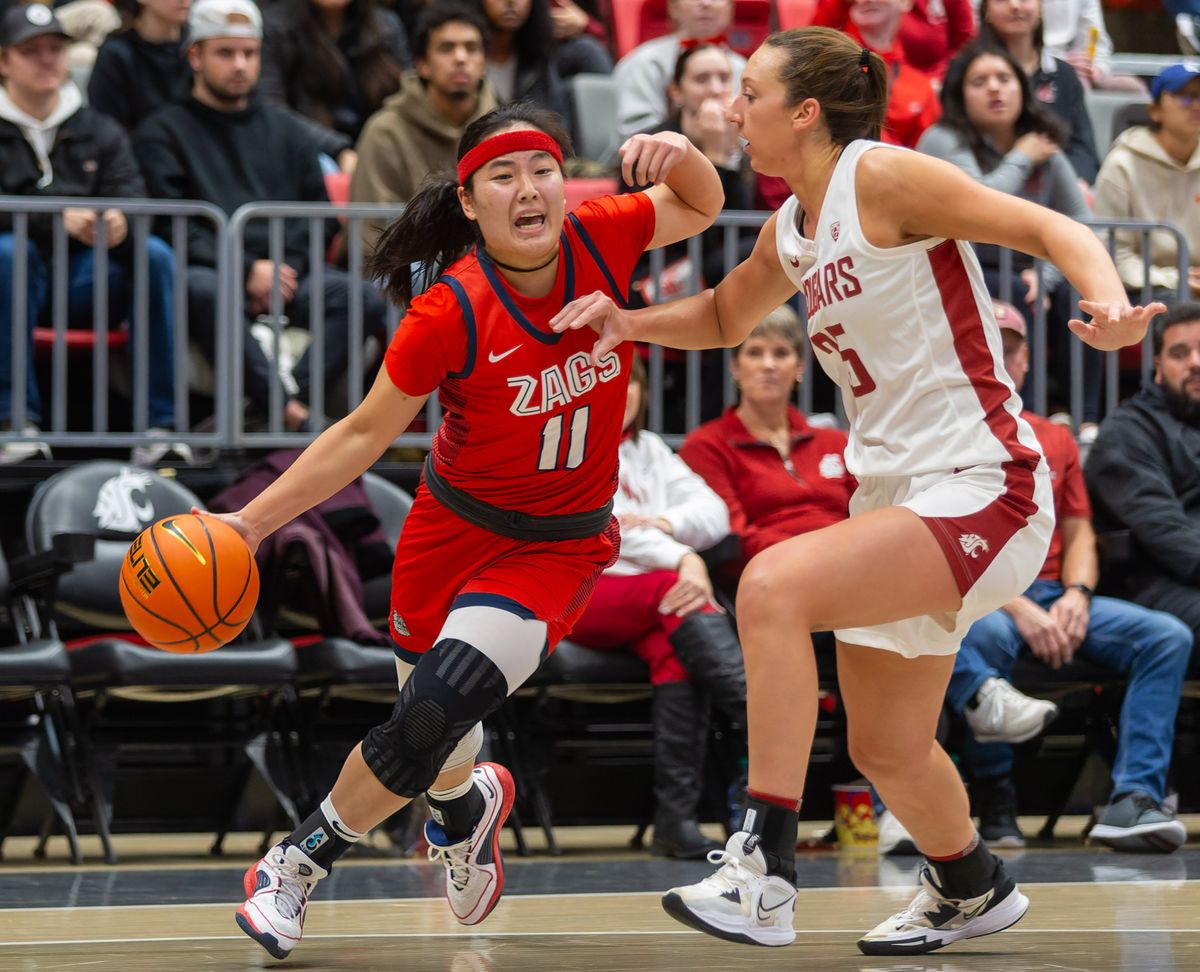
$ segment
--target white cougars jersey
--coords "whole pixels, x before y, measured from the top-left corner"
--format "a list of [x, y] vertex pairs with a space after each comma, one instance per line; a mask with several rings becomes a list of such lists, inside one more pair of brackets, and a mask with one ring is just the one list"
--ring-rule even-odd
[[806, 297], [809, 335], [823, 369], [840, 387], [850, 427], [846, 466], [857, 477], [907, 476], [1029, 457], [1041, 455], [1033, 432], [1019, 415], [1021, 403], [1004, 368], [1001, 337], [976, 257], [967, 242], [935, 238], [886, 249], [868, 243], [860, 227], [854, 179], [858, 162], [867, 151], [909, 151], [857, 140], [845, 148], [835, 168], [812, 241], [801, 236], [799, 201], [792, 195], [778, 211], [776, 241], [781, 267]]

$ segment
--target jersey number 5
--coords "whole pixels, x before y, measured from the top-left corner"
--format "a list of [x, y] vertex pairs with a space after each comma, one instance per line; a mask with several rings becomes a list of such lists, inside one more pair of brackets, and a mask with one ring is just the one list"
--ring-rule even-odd
[[819, 349], [828, 353], [836, 353], [845, 361], [854, 375], [855, 383], [851, 385], [850, 390], [855, 397], [860, 397], [875, 390], [876, 384], [858, 355], [853, 349], [839, 347], [837, 338], [845, 334], [842, 324], [834, 324], [812, 336], [811, 342]]
[[570, 414], [569, 437], [565, 456], [560, 463], [560, 451], [564, 422], [564, 414], [555, 415], [547, 421], [542, 429], [538, 462], [538, 471], [548, 471], [558, 469], [574, 469], [581, 465], [585, 455], [588, 425], [590, 420], [590, 405], [579, 408]]

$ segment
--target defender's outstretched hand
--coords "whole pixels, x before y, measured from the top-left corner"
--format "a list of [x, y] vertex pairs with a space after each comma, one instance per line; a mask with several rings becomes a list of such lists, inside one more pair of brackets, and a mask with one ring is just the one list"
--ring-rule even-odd
[[1078, 303], [1079, 309], [1093, 317], [1089, 323], [1075, 318], [1067, 322], [1070, 329], [1082, 340], [1089, 345], [1100, 350], [1109, 351], [1138, 343], [1142, 340], [1153, 317], [1168, 310], [1162, 302], [1153, 302], [1145, 307], [1116, 302], [1102, 303], [1080, 299]]
[[622, 175], [626, 184], [632, 186], [657, 185], [662, 183], [672, 169], [687, 156], [689, 143], [687, 136], [674, 132], [663, 132], [652, 134], [637, 134], [630, 137], [620, 148]]
[[628, 313], [617, 306], [611, 298], [598, 290], [571, 302], [562, 308], [549, 322], [553, 331], [561, 333], [569, 330], [590, 327], [597, 332], [598, 337], [591, 351], [591, 363], [597, 366], [602, 356], [625, 341], [632, 339], [632, 326]]

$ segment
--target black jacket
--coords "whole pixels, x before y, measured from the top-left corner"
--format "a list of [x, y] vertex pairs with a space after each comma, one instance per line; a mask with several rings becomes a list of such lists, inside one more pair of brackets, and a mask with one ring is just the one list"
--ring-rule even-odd
[[88, 99], [90, 106], [108, 115], [120, 123], [127, 131], [131, 131], [152, 112], [189, 94], [192, 83], [192, 71], [186, 57], [184, 42], [152, 42], [145, 40], [132, 28], [109, 36], [100, 47], [88, 84]]
[[1160, 576], [1185, 584], [1200, 583], [1200, 428], [1181, 421], [1170, 412], [1160, 386], [1151, 385], [1125, 402], [1103, 424], [1083, 469], [1095, 509], [1095, 522], [1099, 529], [1122, 527], [1131, 530], [1133, 564], [1127, 581], [1134, 596]]
[[1042, 64], [1030, 79], [1037, 99], [1069, 126], [1070, 134], [1064, 151], [1076, 174], [1089, 185], [1093, 185], [1101, 165], [1096, 150], [1093, 129], [1086, 104], [1084, 88], [1073, 68], [1066, 62], [1056, 58], [1052, 60], [1055, 70], [1047, 72]]
[[[118, 124], [106, 116], [87, 107], [82, 107], [60, 125], [49, 155], [54, 178], [49, 185], [39, 188], [38, 182], [42, 174], [35, 152], [16, 125], [0, 118], [0, 195], [25, 196], [144, 197], [146, 190], [127, 136]], [[52, 240], [51, 215], [30, 215], [29, 226], [30, 237], [47, 256]], [[0, 213], [0, 233], [12, 232], [13, 218], [9, 213]], [[73, 247], [83, 246], [71, 241]]]
[[[151, 114], [134, 132], [134, 149], [152, 196], [161, 198], [205, 200], [231, 215], [244, 203], [269, 201], [298, 202], [328, 202], [324, 179], [309, 129], [287, 109], [255, 101], [244, 111], [221, 112], [190, 97]], [[308, 271], [308, 221], [288, 220], [285, 231], [284, 260], [302, 276]], [[191, 219], [189, 229], [189, 260], [198, 265], [215, 267], [217, 260], [215, 235], [209, 222]], [[269, 257], [267, 220], [251, 220], [245, 229], [246, 262]], [[327, 233], [334, 228], [327, 222]]]
[[[331, 91], [312, 91], [312, 82], [306, 71], [307, 58], [303, 32], [292, 4], [277, 3], [264, 11], [264, 36], [260, 90], [265, 101], [286, 105], [356, 141], [366, 120], [382, 106], [382, 100], [372, 104], [360, 89], [355, 76], [355, 64], [360, 52], [367, 47], [368, 38], [347, 31], [336, 42], [346, 81]], [[396, 87], [389, 95], [399, 89], [400, 73], [412, 65], [405, 28], [396, 14], [389, 10], [376, 8], [373, 13], [379, 28], [379, 42], [396, 63]]]

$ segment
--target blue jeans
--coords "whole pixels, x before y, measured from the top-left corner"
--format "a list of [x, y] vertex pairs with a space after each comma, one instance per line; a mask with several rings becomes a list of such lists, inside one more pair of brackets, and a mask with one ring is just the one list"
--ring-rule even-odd
[[[1175, 720], [1192, 644], [1192, 631], [1174, 616], [1113, 598], [1093, 598], [1087, 634], [1077, 654], [1097, 665], [1123, 673], [1129, 678], [1120, 718], [1117, 758], [1112, 772], [1115, 795], [1140, 791], [1162, 802], [1173, 742]], [[1009, 613], [998, 609], [976, 622], [969, 631], [956, 658], [947, 699], [954, 711], [961, 713], [988, 677], [1009, 677], [1021, 652], [1028, 651]], [[962, 755], [964, 768], [976, 779], [1010, 775], [1014, 753], [1007, 743], [978, 743], [968, 732]], [[1038, 580], [1024, 595], [1047, 610], [1065, 591], [1058, 581]]]
[[[146, 246], [148, 262], [149, 357], [148, 420], [150, 427], [174, 427], [174, 329], [173, 310], [174, 254], [168, 245], [156, 237], [147, 237]], [[32, 332], [48, 303], [50, 266], [31, 241], [28, 245], [27, 345], [26, 354], [26, 412], [28, 420], [36, 423], [42, 420], [41, 401], [35, 378]], [[15, 246], [14, 234], [0, 234], [0, 421], [10, 421], [12, 409], [12, 332], [13, 266]], [[71, 253], [67, 275], [67, 321], [91, 320], [95, 257], [90, 248]], [[112, 259], [111, 252], [108, 267], [109, 321], [114, 328], [130, 314], [133, 298], [133, 273], [129, 267]]]

